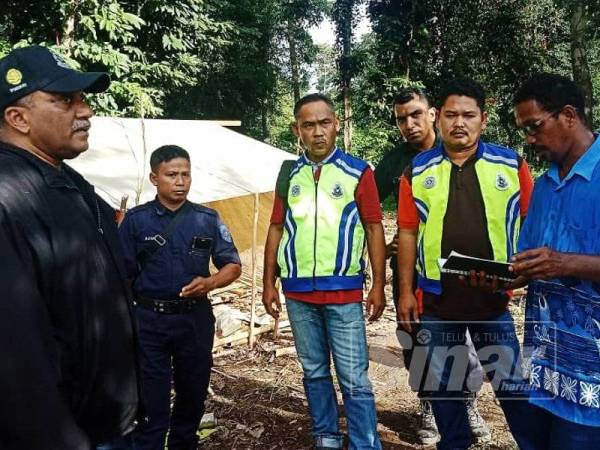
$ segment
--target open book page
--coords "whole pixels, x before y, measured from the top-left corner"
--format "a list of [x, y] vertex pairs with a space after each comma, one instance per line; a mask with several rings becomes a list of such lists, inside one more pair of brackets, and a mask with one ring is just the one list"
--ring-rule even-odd
[[465, 255], [452, 251], [446, 260], [442, 258], [438, 259], [438, 265], [442, 273], [461, 275], [468, 275], [472, 269], [478, 272], [485, 271], [486, 277], [491, 279], [494, 275], [498, 276], [498, 279], [502, 281], [513, 281], [517, 276], [509, 270], [510, 263], [478, 258]]

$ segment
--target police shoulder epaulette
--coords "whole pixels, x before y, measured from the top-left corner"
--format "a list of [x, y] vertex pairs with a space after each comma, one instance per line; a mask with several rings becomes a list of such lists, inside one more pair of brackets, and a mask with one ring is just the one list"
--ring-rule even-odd
[[147, 210], [151, 208], [153, 206], [153, 202], [149, 202], [144, 204], [138, 205], [132, 208], [127, 211], [127, 215], [131, 216]]
[[191, 207], [192, 205], [193, 210], [199, 212], [215, 216], [217, 216], [218, 213], [213, 209], [203, 205], [191, 202], [190, 201]]

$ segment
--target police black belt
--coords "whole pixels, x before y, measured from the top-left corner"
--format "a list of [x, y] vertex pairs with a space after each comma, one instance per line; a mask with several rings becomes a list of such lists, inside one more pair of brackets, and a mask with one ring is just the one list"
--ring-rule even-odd
[[139, 296], [135, 301], [136, 305], [146, 308], [158, 313], [167, 314], [181, 314], [193, 311], [203, 302], [210, 301], [205, 297], [184, 298], [171, 300], [171, 299], [166, 300], [162, 299], [153, 299]]

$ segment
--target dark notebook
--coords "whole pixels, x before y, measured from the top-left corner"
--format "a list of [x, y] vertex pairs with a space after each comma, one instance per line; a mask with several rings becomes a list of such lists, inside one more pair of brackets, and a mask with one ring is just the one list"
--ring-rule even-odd
[[470, 270], [483, 271], [486, 273], [486, 277], [491, 279], [494, 275], [498, 276], [498, 280], [510, 282], [517, 277], [513, 272], [509, 271], [510, 263], [472, 257], [468, 256], [452, 251], [447, 259], [438, 258], [438, 263], [441, 273], [463, 275], [469, 275]]

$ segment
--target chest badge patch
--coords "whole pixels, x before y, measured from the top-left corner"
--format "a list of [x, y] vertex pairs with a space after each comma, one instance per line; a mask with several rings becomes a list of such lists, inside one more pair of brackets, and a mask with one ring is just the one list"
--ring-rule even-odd
[[427, 189], [429, 189], [433, 188], [436, 184], [436, 180], [434, 176], [427, 176], [423, 182], [423, 187]]
[[291, 189], [290, 194], [293, 197], [297, 197], [300, 195], [301, 191], [300, 185], [296, 185], [293, 185]]
[[335, 183], [332, 190], [330, 194], [334, 199], [339, 199], [343, 197], [344, 193], [344, 192], [340, 183]]
[[504, 175], [500, 173], [499, 172], [496, 176], [496, 180], [495, 185], [498, 190], [505, 190], [509, 188], [509, 184], [508, 181]]

